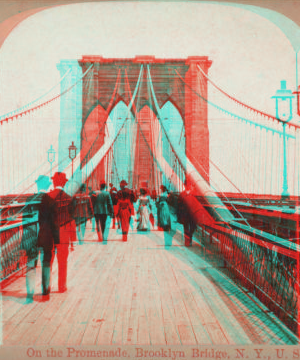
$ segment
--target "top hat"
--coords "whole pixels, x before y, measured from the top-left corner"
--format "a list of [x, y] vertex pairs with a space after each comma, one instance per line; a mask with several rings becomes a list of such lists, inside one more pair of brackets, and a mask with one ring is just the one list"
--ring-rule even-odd
[[123, 180], [120, 182], [120, 186], [126, 186], [129, 184], [124, 180]]
[[53, 175], [52, 179], [54, 182], [63, 183], [65, 184], [68, 180], [66, 177], [66, 174], [63, 172], [57, 172]]
[[34, 182], [41, 184], [43, 183], [45, 186], [47, 183], [47, 186], [51, 185], [51, 182], [49, 177], [45, 175], [39, 175], [38, 179]]

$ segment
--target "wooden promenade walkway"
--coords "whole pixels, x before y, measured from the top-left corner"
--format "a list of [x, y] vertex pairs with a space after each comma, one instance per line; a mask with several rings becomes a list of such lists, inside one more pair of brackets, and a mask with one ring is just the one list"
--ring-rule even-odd
[[[178, 228], [172, 235], [172, 246], [165, 246], [165, 240], [170, 243], [171, 239], [164, 239], [164, 233], [157, 231], [145, 233], [130, 232], [128, 243], [121, 242], [121, 235], [112, 229], [107, 243], [96, 242], [96, 234], [88, 228], [84, 245], [76, 245], [75, 250], [69, 257], [68, 270], [68, 292], [61, 294], [57, 292], [57, 270], [56, 259], [53, 268], [51, 301], [39, 303], [37, 294], [33, 303], [26, 304], [26, 289], [25, 274], [16, 276], [2, 288], [3, 312], [3, 345], [47, 345], [150, 344], [168, 345], [175, 344], [296, 344], [298, 340], [284, 325], [257, 300], [241, 290], [211, 256], [204, 257], [202, 249], [197, 243], [191, 248], [184, 248], [182, 234]], [[41, 294], [41, 268], [37, 268], [36, 293]]]

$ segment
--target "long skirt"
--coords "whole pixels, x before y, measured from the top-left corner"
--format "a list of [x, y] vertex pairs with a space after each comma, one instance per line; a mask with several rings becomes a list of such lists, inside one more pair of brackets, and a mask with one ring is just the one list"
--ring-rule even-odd
[[150, 230], [149, 212], [147, 206], [145, 205], [141, 205], [138, 210], [139, 217], [138, 222], [137, 230]]
[[124, 208], [126, 209], [119, 209], [118, 216], [119, 220], [121, 224], [122, 233], [124, 234], [128, 234], [129, 226], [130, 222], [131, 214], [128, 208]]
[[169, 231], [171, 228], [171, 221], [169, 207], [167, 203], [165, 202], [161, 202], [159, 205], [158, 210], [158, 214], [157, 212], [158, 218], [158, 227], [166, 231]]

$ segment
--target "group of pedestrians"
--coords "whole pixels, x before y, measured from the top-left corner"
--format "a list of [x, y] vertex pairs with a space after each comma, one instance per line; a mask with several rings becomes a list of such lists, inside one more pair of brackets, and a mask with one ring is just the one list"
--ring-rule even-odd
[[107, 191], [107, 185], [103, 180], [100, 184], [100, 191], [95, 191], [90, 193], [91, 197], [91, 202], [93, 206], [98, 236], [99, 241], [106, 241], [108, 234], [108, 217], [113, 218], [113, 226], [115, 228], [116, 218], [121, 228], [123, 236], [123, 241], [127, 241], [127, 237], [131, 218], [134, 213], [133, 202], [135, 201], [133, 192], [126, 187], [127, 183], [123, 179], [120, 184], [120, 191], [117, 191], [110, 183], [110, 191]]
[[[154, 218], [153, 211], [156, 204], [157, 212], [157, 229], [166, 232], [171, 232], [170, 196], [166, 187], [162, 185], [160, 188], [161, 192], [159, 196], [151, 197], [147, 189], [141, 187], [139, 196], [132, 190], [128, 188], [125, 180], [121, 180], [119, 192], [111, 183], [109, 191], [104, 180], [100, 184], [100, 190], [87, 193], [86, 185], [82, 184], [78, 192], [72, 198], [63, 189], [67, 181], [65, 173], [57, 171], [52, 178], [54, 190], [47, 192], [51, 184], [49, 177], [41, 175], [36, 181], [40, 203], [39, 212], [39, 229], [37, 245], [34, 260], [29, 262], [26, 279], [27, 289], [27, 301], [32, 301], [34, 292], [35, 274], [39, 252], [41, 253], [42, 273], [42, 295], [44, 300], [48, 300], [50, 296], [51, 280], [51, 269], [55, 256], [57, 256], [58, 266], [58, 291], [62, 293], [67, 290], [67, 264], [69, 252], [74, 250], [74, 243], [78, 238], [78, 243], [83, 244], [87, 221], [95, 218], [98, 241], [107, 241], [108, 229], [108, 217], [113, 218], [113, 227], [118, 226], [122, 232], [122, 240], [127, 242], [129, 227], [133, 227], [133, 219], [136, 213], [137, 231], [148, 231], [154, 228]], [[185, 189], [178, 198], [177, 215], [178, 222], [184, 225], [185, 246], [191, 246], [193, 233], [197, 227], [193, 219], [188, 200], [194, 196], [192, 190], [192, 182], [185, 181]]]
[[[107, 216], [113, 217], [113, 228], [117, 226], [122, 230], [122, 241], [128, 241], [128, 233], [130, 226], [134, 228], [133, 220], [136, 217], [137, 224], [136, 229], [139, 231], [149, 231], [154, 227], [153, 202], [146, 188], [141, 188], [139, 196], [132, 190], [127, 187], [127, 182], [123, 179], [120, 183], [120, 188], [119, 192], [111, 183], [109, 192], [106, 189], [106, 185], [103, 181], [100, 186], [100, 191], [94, 191], [91, 195], [97, 227], [99, 240], [107, 240]], [[158, 229], [168, 231], [171, 229], [171, 219], [168, 201], [168, 194], [166, 186], [161, 186], [161, 195], [157, 198], [156, 202], [158, 218]]]

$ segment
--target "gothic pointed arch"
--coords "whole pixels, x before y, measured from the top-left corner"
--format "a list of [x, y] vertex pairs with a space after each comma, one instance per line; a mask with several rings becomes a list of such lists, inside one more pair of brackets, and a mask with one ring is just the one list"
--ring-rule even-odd
[[116, 141], [114, 143], [111, 153], [110, 173], [109, 175], [112, 183], [117, 186], [122, 179], [126, 180], [131, 187], [132, 183], [132, 176], [134, 161], [134, 155], [136, 132], [136, 124], [131, 109], [129, 111], [127, 104], [120, 98], [116, 105], [112, 109], [109, 115], [107, 123], [107, 128], [108, 136], [113, 138], [118, 134]]
[[135, 155], [134, 174], [134, 184], [136, 188], [143, 187], [150, 189], [157, 188], [158, 179], [160, 172], [156, 167], [156, 140], [158, 137], [159, 131], [158, 120], [156, 115], [149, 105], [145, 104], [140, 110], [137, 115], [137, 122]]
[[[82, 166], [92, 159], [99, 149], [103, 146], [105, 138], [105, 130], [107, 119], [107, 113], [99, 103], [92, 110], [84, 123], [82, 127], [81, 134], [81, 162]], [[95, 169], [94, 170], [90, 180], [94, 186], [98, 187], [100, 179], [104, 179], [105, 174], [104, 171], [104, 162], [103, 160], [98, 164], [94, 164]]]
[[161, 107], [162, 112], [164, 108], [171, 106], [176, 109], [178, 114], [183, 122], [184, 122], [184, 113], [182, 112], [185, 110], [181, 108], [173, 97], [168, 97], [162, 102]]

